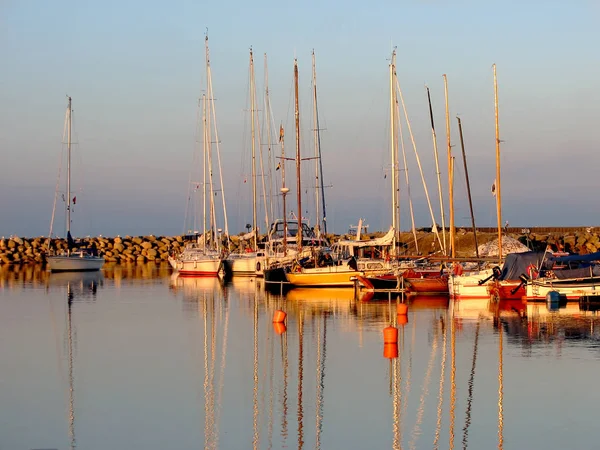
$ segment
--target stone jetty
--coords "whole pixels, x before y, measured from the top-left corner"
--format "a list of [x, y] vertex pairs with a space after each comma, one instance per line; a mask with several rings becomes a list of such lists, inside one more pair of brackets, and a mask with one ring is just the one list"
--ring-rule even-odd
[[[151, 236], [99, 237], [85, 238], [78, 240], [78, 246], [96, 248], [99, 255], [103, 256], [107, 262], [122, 263], [141, 263], [166, 261], [170, 253], [181, 251], [184, 245], [183, 236]], [[552, 229], [554, 228], [507, 229], [506, 234], [517, 239], [534, 250], [542, 250], [549, 246], [554, 250], [562, 250], [572, 253], [592, 253], [600, 250], [600, 227]], [[44, 263], [48, 252], [48, 238], [44, 237], [25, 238], [14, 237], [0, 238], [0, 265], [14, 265]], [[457, 256], [470, 257], [474, 255], [474, 240], [472, 231], [462, 228], [457, 228], [456, 240]], [[416, 233], [419, 246], [419, 254], [426, 255], [439, 249], [436, 243], [433, 233], [426, 229], [422, 229]], [[414, 238], [412, 233], [402, 232], [400, 238], [405, 254], [415, 254]], [[478, 244], [483, 244], [497, 238], [497, 233], [489, 229], [483, 229], [478, 232]], [[50, 248], [57, 250], [66, 250], [67, 244], [66, 239], [50, 239]], [[341, 237], [353, 239], [350, 235], [329, 235], [330, 242], [334, 242]], [[238, 236], [231, 236], [233, 249], [238, 247], [239, 241]], [[362, 237], [364, 239], [377, 237], [385, 233], [371, 233]]]

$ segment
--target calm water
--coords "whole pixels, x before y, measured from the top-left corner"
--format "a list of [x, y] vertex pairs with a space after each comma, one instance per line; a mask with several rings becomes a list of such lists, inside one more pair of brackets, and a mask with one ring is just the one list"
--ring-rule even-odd
[[[0, 450], [37, 449], [254, 449], [287, 448], [360, 449], [399, 448], [410, 449], [487, 448], [528, 449], [598, 448], [597, 417], [600, 393], [595, 384], [600, 370], [600, 317], [572, 305], [552, 313], [544, 306], [466, 301], [454, 304], [443, 298], [418, 298], [411, 304], [406, 325], [399, 325], [398, 359], [385, 358], [382, 331], [397, 314], [387, 301], [363, 303], [353, 300], [351, 290], [299, 290], [282, 297], [265, 293], [261, 283], [252, 279], [235, 279], [225, 286], [216, 279], [173, 278], [167, 266], [108, 267], [102, 274], [48, 274], [33, 266], [20, 270], [0, 268]], [[272, 324], [273, 311], [280, 308], [288, 313], [287, 330], [283, 333]]]

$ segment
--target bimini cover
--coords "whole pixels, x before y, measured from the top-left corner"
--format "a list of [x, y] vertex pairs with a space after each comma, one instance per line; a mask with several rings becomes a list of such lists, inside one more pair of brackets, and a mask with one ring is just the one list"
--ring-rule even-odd
[[[529, 252], [530, 249], [517, 240], [509, 236], [502, 236], [502, 251], [503, 255], [507, 255], [513, 253], [518, 253]], [[489, 242], [481, 245], [478, 248], [478, 252], [480, 257], [489, 257], [498, 256], [498, 239]]]

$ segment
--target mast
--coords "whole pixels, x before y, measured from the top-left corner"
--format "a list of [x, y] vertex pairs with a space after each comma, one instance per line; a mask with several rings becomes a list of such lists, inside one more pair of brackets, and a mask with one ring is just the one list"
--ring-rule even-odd
[[298, 69], [297, 58], [294, 61], [294, 81], [295, 103], [295, 118], [296, 140], [296, 165], [297, 187], [298, 220], [297, 245], [299, 252], [302, 248], [302, 216], [301, 193], [301, 179], [300, 166], [301, 162], [300, 155], [300, 130], [299, 107], [298, 80]]
[[442, 186], [441, 183], [441, 175], [439, 167], [439, 162], [437, 142], [436, 134], [435, 130], [431, 99], [430, 94], [430, 89], [426, 86], [429, 107], [430, 117], [432, 132], [432, 136], [436, 169], [437, 180], [441, 214], [441, 218], [443, 235], [443, 251], [446, 256], [447, 254], [446, 231]]
[[207, 118], [206, 109], [207, 103], [206, 98], [206, 94], [202, 94], [203, 112], [203, 174], [203, 248], [206, 252], [206, 190], [206, 162], [207, 154], [206, 156], [207, 146]]
[[[318, 102], [316, 76], [316, 66], [315, 53], [313, 48], [312, 55], [312, 69], [313, 85], [314, 103], [313, 101], [314, 110], [313, 114], [314, 124], [315, 157], [316, 163], [315, 169], [316, 179], [316, 196], [315, 200], [316, 210], [316, 217], [319, 233], [321, 232], [321, 224], [325, 235], [327, 232], [325, 195], [324, 188], [323, 170], [320, 137], [320, 129], [318, 113]], [[319, 189], [321, 194], [322, 207], [323, 211], [322, 218], [322, 225], [321, 223], [319, 211]]]
[[[265, 102], [265, 116], [267, 137], [268, 159], [268, 171], [269, 193], [269, 207], [270, 217], [274, 219], [273, 204], [273, 183], [272, 172], [273, 158], [271, 150], [271, 122], [270, 105], [268, 81], [268, 75], [267, 54], [264, 52], [264, 71], [265, 93], [264, 104]], [[269, 225], [267, 222], [267, 232]]]
[[285, 163], [284, 136], [284, 130], [282, 125], [280, 125], [280, 138], [279, 138], [281, 146], [281, 163], [280, 163], [282, 178], [282, 188], [281, 188], [283, 208], [283, 236], [283, 250], [284, 256], [287, 256], [287, 221], [286, 200], [286, 196], [290, 189], [286, 187], [285, 180]]
[[390, 65], [390, 130], [391, 162], [392, 206], [392, 227], [394, 230], [394, 234], [392, 244], [392, 256], [396, 256], [396, 250], [398, 235], [398, 223], [397, 219], [398, 211], [397, 190], [396, 181], [397, 159], [395, 141], [395, 127], [396, 123], [395, 118], [395, 97], [396, 95], [394, 86], [395, 64], [396, 51], [393, 49]]
[[68, 241], [70, 240], [71, 214], [71, 155], [72, 133], [72, 101], [71, 97], [68, 97], [68, 112], [67, 135], [67, 209], [67, 216], [66, 225], [67, 237]]
[[250, 89], [251, 111], [251, 136], [252, 144], [251, 142], [252, 176], [252, 189], [253, 211], [253, 220], [252, 224], [253, 228], [254, 244], [255, 251], [258, 247], [257, 220], [257, 197], [256, 174], [256, 164], [255, 141], [255, 99], [254, 74], [253, 55], [252, 48], [250, 48]]
[[452, 155], [450, 133], [449, 105], [448, 98], [448, 86], [446, 74], [443, 74], [445, 94], [445, 102], [446, 124], [447, 144], [448, 166], [449, 194], [450, 222], [450, 238], [451, 254], [452, 258], [455, 258], [455, 227], [454, 204], [454, 195], [453, 176], [451, 166], [452, 168]]
[[477, 239], [477, 234], [474, 215], [472, 200], [469, 178], [468, 170], [462, 130], [462, 125], [460, 117], [457, 117], [458, 123], [460, 140], [464, 166], [467, 189], [470, 212], [472, 225], [474, 236], [474, 243], [475, 247], [476, 257], [479, 258], [478, 244]]
[[500, 149], [499, 126], [498, 101], [498, 91], [496, 71], [496, 64], [493, 64], [494, 87], [495, 109], [495, 126], [496, 148], [496, 189], [497, 211], [498, 241], [498, 251], [499, 263], [502, 263], [502, 227], [501, 190], [501, 185], [500, 178], [501, 174], [500, 167]]

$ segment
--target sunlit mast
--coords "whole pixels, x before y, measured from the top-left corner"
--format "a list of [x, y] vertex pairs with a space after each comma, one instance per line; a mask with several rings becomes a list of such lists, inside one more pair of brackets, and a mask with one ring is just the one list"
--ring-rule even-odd
[[499, 125], [498, 100], [498, 89], [496, 71], [496, 64], [493, 64], [494, 88], [495, 110], [495, 126], [496, 148], [496, 182], [495, 187], [497, 206], [498, 245], [498, 251], [499, 263], [502, 264], [502, 214], [501, 191], [501, 182], [500, 159], [500, 148]]
[[257, 197], [256, 174], [256, 162], [255, 139], [255, 97], [254, 76], [253, 53], [251, 48], [250, 51], [250, 89], [251, 111], [251, 154], [252, 166], [251, 168], [252, 184], [253, 220], [252, 225], [254, 244], [254, 250], [258, 249], [257, 214]]
[[450, 226], [450, 237], [451, 257], [455, 258], [456, 254], [455, 249], [455, 221], [454, 204], [453, 167], [451, 143], [450, 130], [449, 108], [448, 95], [448, 86], [446, 73], [443, 76], [444, 81], [445, 95], [446, 130], [447, 140], [448, 173], [449, 193]]
[[394, 84], [396, 52], [394, 48], [389, 66], [390, 72], [390, 136], [391, 158], [391, 173], [392, 195], [392, 226], [394, 233], [392, 243], [392, 256], [396, 256], [399, 228], [399, 220], [398, 189], [396, 181], [397, 179], [396, 174], [398, 165], [397, 160], [395, 140], [395, 130], [396, 124], [395, 115], [396, 93]]
[[296, 142], [296, 161], [297, 191], [298, 217], [297, 246], [299, 252], [302, 248], [303, 233], [302, 226], [302, 213], [301, 190], [301, 174], [300, 167], [301, 163], [300, 142], [300, 129], [299, 106], [298, 75], [298, 69], [297, 58], [294, 61], [294, 83], [295, 105], [295, 120]]
[[438, 149], [437, 144], [437, 139], [435, 129], [430, 92], [429, 88], [426, 86], [429, 107], [430, 117], [432, 132], [432, 136], [434, 151], [434, 155], [436, 170], [438, 189], [439, 198], [440, 204], [441, 220], [443, 241], [443, 253], [447, 255], [446, 231], [445, 218], [443, 195], [441, 180], [441, 175], [439, 165]]

